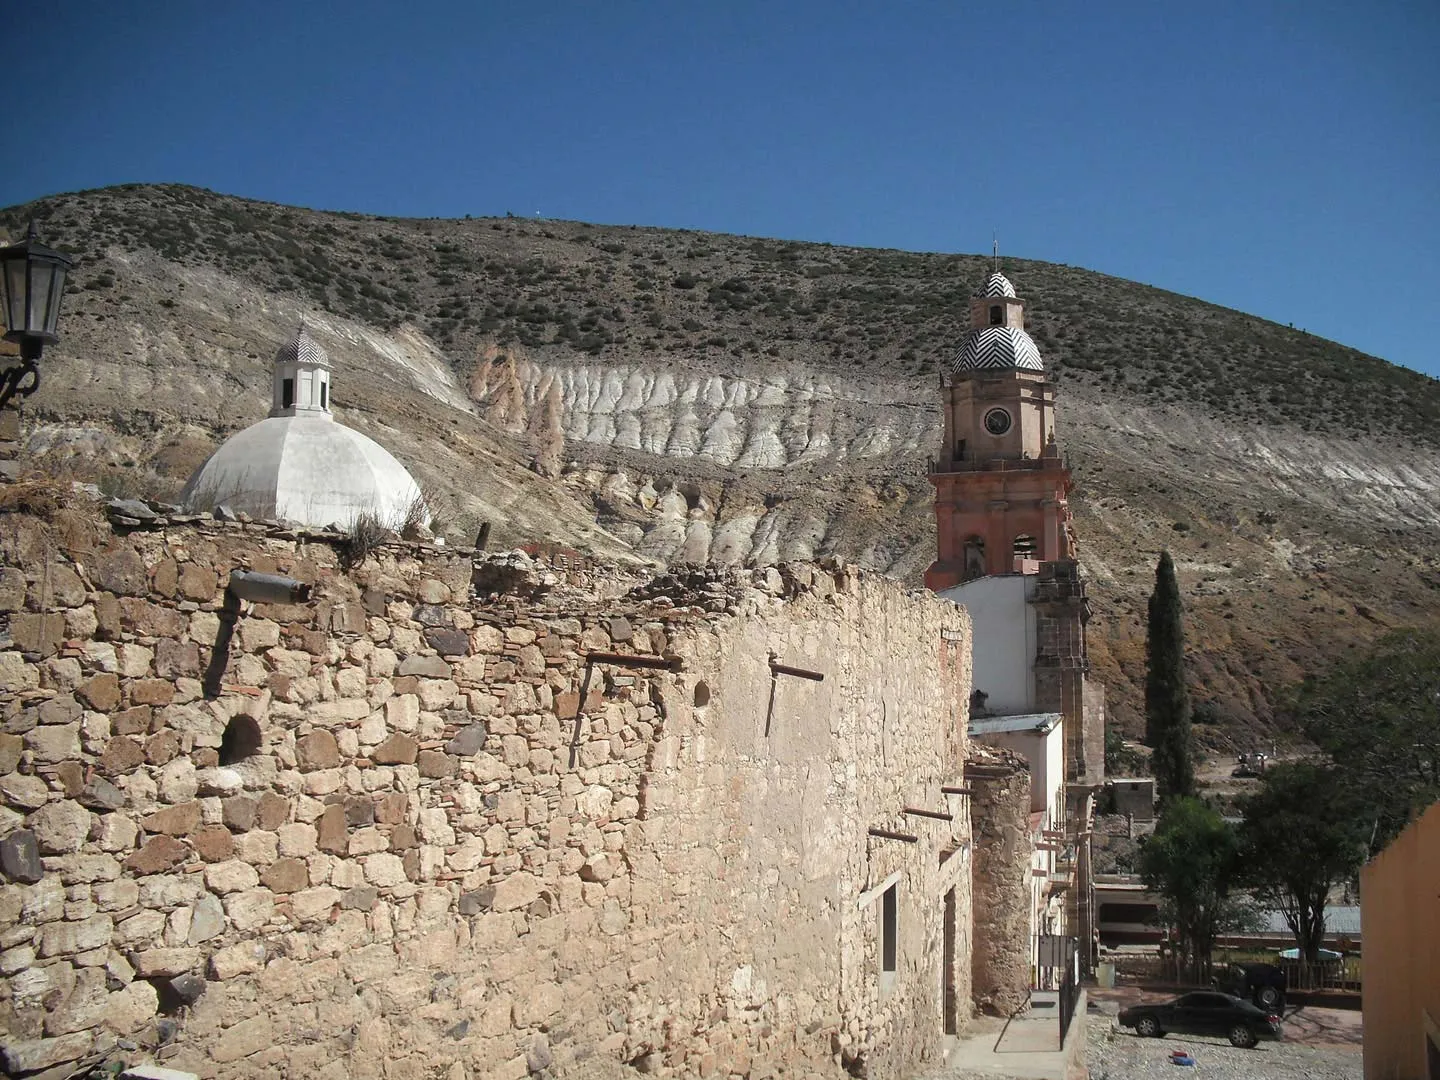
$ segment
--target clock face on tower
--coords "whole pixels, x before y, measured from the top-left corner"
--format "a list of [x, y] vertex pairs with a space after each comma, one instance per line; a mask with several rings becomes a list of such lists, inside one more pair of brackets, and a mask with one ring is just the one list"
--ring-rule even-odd
[[998, 436], [1005, 434], [1010, 428], [1012, 423], [1011, 416], [1005, 409], [995, 408], [988, 411], [984, 417], [984, 426], [990, 434]]

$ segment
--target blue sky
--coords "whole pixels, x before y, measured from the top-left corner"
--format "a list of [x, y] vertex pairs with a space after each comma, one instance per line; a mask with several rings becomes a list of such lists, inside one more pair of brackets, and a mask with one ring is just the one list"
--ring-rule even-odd
[[924, 250], [983, 252], [998, 229], [1004, 253], [1093, 268], [1259, 314], [1440, 376], [1440, 5], [1431, 0], [1251, 2], [861, 2], [491, 3], [451, 0], [211, 3], [158, 0], [133, 5], [75, 0], [8, 10], [7, 168], [0, 173], [0, 206], [51, 193], [132, 181], [181, 182], [283, 203], [401, 215], [530, 214]]

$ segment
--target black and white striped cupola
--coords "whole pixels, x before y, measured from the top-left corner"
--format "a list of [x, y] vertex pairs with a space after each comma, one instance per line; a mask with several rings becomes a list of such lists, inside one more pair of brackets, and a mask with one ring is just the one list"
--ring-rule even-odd
[[950, 364], [950, 371], [955, 374], [992, 371], [1019, 370], [1040, 372], [1044, 370], [1039, 350], [1024, 329], [1024, 302], [1018, 298], [1011, 282], [997, 267], [987, 277], [978, 293], [972, 298], [970, 327], [963, 336]]

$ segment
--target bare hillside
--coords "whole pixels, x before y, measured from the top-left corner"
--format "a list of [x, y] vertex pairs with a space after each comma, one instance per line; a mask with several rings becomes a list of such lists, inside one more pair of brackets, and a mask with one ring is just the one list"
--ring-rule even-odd
[[[225, 435], [265, 415], [270, 355], [301, 317], [333, 355], [338, 416], [389, 446], [436, 495], [451, 535], [468, 541], [482, 520], [492, 523], [492, 544], [546, 539], [608, 557], [677, 561], [771, 561], [836, 552], [915, 581], [934, 552], [926, 458], [939, 439], [935, 373], [965, 325], [968, 295], [987, 264], [979, 257], [864, 250], [710, 234], [545, 221], [380, 219], [256, 203], [188, 188], [134, 186], [57, 197], [0, 212], [0, 229], [35, 216], [47, 241], [81, 255], [62, 324], [65, 341], [45, 357], [45, 383], [25, 412], [33, 461], [129, 493], [170, 493]], [[1092, 658], [1125, 727], [1134, 731], [1143, 661], [1143, 609], [1157, 550], [1175, 552], [1187, 598], [1195, 693], [1214, 745], [1270, 738], [1277, 689], [1396, 624], [1434, 619], [1440, 579], [1440, 383], [1332, 343], [1233, 311], [1076, 268], [1011, 260], [1006, 269], [1028, 302], [1027, 321], [1061, 387], [1061, 437], [1077, 475], [1076, 505], [1094, 606]]]

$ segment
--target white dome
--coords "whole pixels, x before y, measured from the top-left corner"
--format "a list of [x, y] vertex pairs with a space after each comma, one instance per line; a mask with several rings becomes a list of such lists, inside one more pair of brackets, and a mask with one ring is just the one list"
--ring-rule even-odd
[[967, 331], [951, 364], [952, 372], [1014, 369], [1044, 371], [1040, 354], [1032, 339], [1022, 329], [1006, 326], [987, 326]]
[[980, 295], [987, 297], [1002, 297], [1015, 298], [1017, 294], [1011, 282], [1000, 271], [994, 271], [987, 278]]
[[421, 499], [421, 492], [410, 474], [388, 451], [364, 435], [334, 421], [330, 413], [317, 411], [295, 415], [271, 416], [239, 432], [223, 443], [191, 477], [180, 498], [188, 510], [210, 510], [222, 504], [260, 519], [286, 521], [317, 528], [335, 525], [348, 529], [361, 514], [370, 513], [385, 527], [399, 530]]

